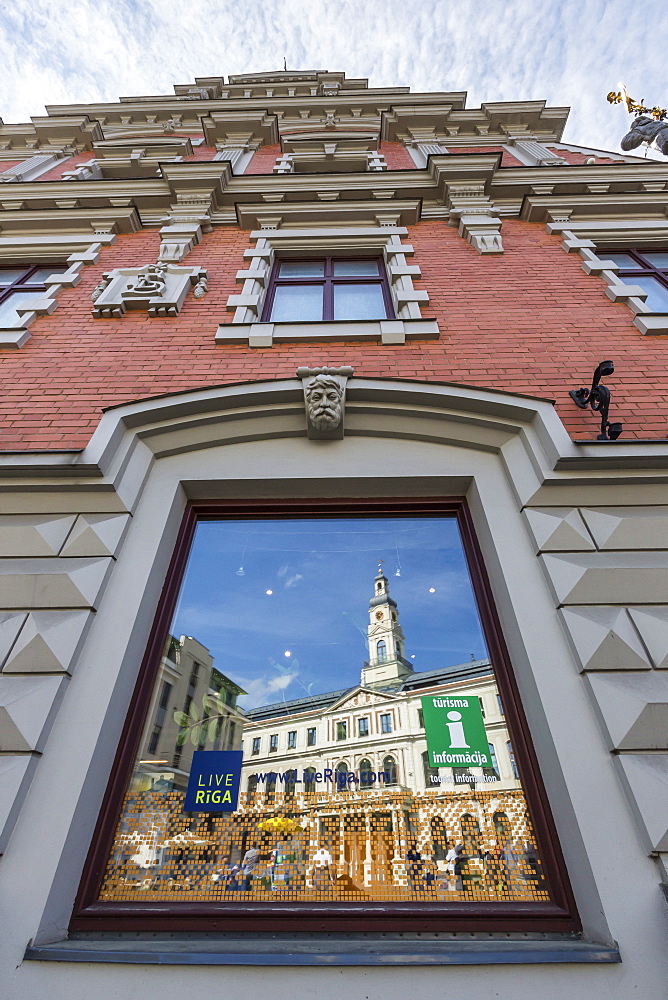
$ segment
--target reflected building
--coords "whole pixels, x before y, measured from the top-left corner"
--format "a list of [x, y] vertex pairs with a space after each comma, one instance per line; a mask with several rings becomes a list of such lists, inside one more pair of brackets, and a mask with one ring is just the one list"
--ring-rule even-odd
[[[160, 662], [159, 673], [153, 689], [153, 700], [142, 740], [139, 764], [133, 778], [131, 792], [173, 788], [183, 792], [186, 788], [194, 750], [205, 748], [219, 750], [240, 749], [244, 716], [237, 706], [237, 698], [246, 692], [214, 666], [214, 660], [207, 648], [190, 635], [177, 637], [170, 635]], [[183, 724], [178, 721], [179, 713], [183, 716]]]
[[[461, 842], [469, 853], [477, 855], [480, 845], [526, 845], [533, 837], [491, 662], [486, 658], [417, 673], [406, 655], [398, 608], [389, 591], [388, 579], [379, 567], [369, 605], [368, 655], [357, 686], [248, 710], [243, 729], [244, 761], [238, 817], [246, 826], [278, 813], [294, 818], [307, 832], [310, 853], [321, 846], [330, 851], [339, 874], [355, 885], [406, 883], [406, 853], [415, 846], [435, 870], [444, 868], [447, 849]], [[485, 768], [430, 768], [421, 704], [423, 695], [466, 695], [480, 698], [492, 765]]]

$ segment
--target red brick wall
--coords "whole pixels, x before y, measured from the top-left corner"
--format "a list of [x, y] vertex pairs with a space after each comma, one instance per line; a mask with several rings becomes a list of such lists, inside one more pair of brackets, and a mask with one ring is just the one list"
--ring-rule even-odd
[[193, 155], [184, 158], [184, 162], [193, 162], [212, 161], [217, 152], [216, 146], [201, 145], [193, 147]]
[[[186, 263], [209, 268], [209, 294], [198, 300], [189, 293], [179, 317], [152, 319], [144, 312], [128, 313], [121, 319], [93, 319], [90, 296], [103, 271], [118, 266], [140, 265], [156, 259], [160, 238], [155, 230], [119, 237], [115, 246], [103, 250], [98, 265], [85, 268], [79, 286], [62, 291], [55, 314], [38, 318], [30, 328], [32, 337], [22, 349], [0, 352], [0, 449], [83, 448], [99, 421], [103, 407], [153, 395], [240, 381], [293, 377], [299, 365], [352, 363], [358, 375], [446, 381], [555, 398], [561, 418], [575, 439], [594, 439], [599, 430], [596, 414], [577, 409], [568, 395], [569, 389], [589, 384], [595, 365], [604, 358], [613, 358], [617, 372], [607, 381], [613, 392], [612, 419], [624, 421], [624, 437], [664, 439], [668, 431], [668, 345], [660, 338], [644, 337], [633, 325], [631, 309], [606, 297], [602, 280], [583, 274], [578, 256], [563, 253], [559, 237], [547, 235], [543, 226], [508, 219], [503, 224], [504, 255], [482, 256], [444, 222], [425, 222], [411, 228], [408, 236], [424, 276], [415, 286], [429, 289], [432, 301], [423, 313], [439, 318], [441, 339], [394, 346], [354, 343], [292, 345], [252, 350], [243, 345], [215, 345], [216, 324], [233, 319], [225, 307], [228, 295], [239, 290], [234, 278], [249, 244], [248, 233], [231, 228], [216, 228], [186, 257]], [[651, 401], [643, 399], [647, 384], [654, 388]]]
[[557, 148], [548, 147], [551, 152], [565, 160], [572, 165], [583, 165], [587, 159], [593, 158], [597, 164], [599, 163], [603, 164], [624, 162], [620, 158], [608, 157], [600, 157], [590, 153], [583, 153]]
[[96, 157], [94, 151], [88, 151], [62, 160], [53, 168], [37, 179], [38, 181], [57, 180], [62, 177], [63, 172], [72, 170], [84, 163]]
[[389, 170], [410, 169], [416, 169], [416, 165], [409, 153], [402, 143], [388, 142], [380, 142], [380, 151], [385, 157]]
[[281, 148], [279, 144], [261, 146], [254, 154], [244, 172], [247, 174], [271, 174], [277, 158], [281, 155]]
[[470, 147], [451, 147], [448, 151], [453, 154], [488, 153], [502, 153], [501, 166], [524, 166], [524, 164], [501, 146], [472, 146]]

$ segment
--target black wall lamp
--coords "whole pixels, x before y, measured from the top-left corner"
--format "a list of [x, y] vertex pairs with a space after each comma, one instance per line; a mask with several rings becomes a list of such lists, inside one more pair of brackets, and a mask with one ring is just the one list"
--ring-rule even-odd
[[608, 414], [611, 396], [610, 388], [599, 383], [601, 379], [614, 373], [614, 363], [610, 360], [600, 362], [593, 375], [591, 389], [582, 388], [570, 391], [570, 395], [579, 408], [584, 409], [590, 406], [593, 411], [600, 413], [601, 419], [601, 431], [597, 438], [599, 440], [615, 440], [620, 437], [623, 427], [621, 422], [609, 423]]

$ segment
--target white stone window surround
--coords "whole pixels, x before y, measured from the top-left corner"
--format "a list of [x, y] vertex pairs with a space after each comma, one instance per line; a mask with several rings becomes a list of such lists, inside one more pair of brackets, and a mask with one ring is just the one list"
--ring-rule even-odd
[[[46, 278], [44, 284], [48, 286], [45, 292], [36, 291], [34, 299], [26, 301], [16, 307], [17, 317], [15, 322], [0, 327], [0, 349], [19, 349], [31, 338], [28, 328], [39, 315], [50, 315], [57, 307], [57, 297], [64, 287], [75, 287], [79, 283], [84, 266], [98, 261], [102, 247], [112, 245], [117, 240], [115, 235], [98, 233], [84, 236], [14, 237], [0, 237], [0, 266], [26, 265], [47, 259], [46, 267], [50, 262], [55, 266], [69, 265], [66, 271]], [[72, 250], [78, 244], [81, 248]]]
[[[293, 418], [284, 408], [287, 401], [298, 411], [300, 385], [286, 382], [247, 385], [141, 402], [109, 410], [81, 461], [102, 466], [135, 510], [138, 518], [99, 616], [99, 631], [84, 651], [86, 671], [80, 669], [35, 787], [19, 821], [16, 858], [7, 856], [9, 882], [24, 879], [23, 855], [35, 858], [35, 875], [45, 884], [77, 881], [71, 855], [84, 856], [120, 720], [109, 737], [102, 721], [122, 672], [124, 697], [130, 700], [136, 668], [176, 535], [184, 497], [237, 496], [231, 481], [240, 478], [239, 496], [265, 495], [266, 482], [277, 478], [280, 495], [293, 496], [297, 483], [312, 496], [330, 496], [326, 482], [341, 476], [350, 495], [369, 479], [379, 476], [375, 492], [382, 497], [389, 491], [446, 495], [468, 491], [522, 688], [532, 680], [526, 661], [533, 663], [541, 698], [537, 708], [534, 696], [528, 697], [543, 773], [548, 777], [555, 816], [571, 832], [561, 840], [572, 861], [575, 888], [586, 912], [581, 912], [593, 940], [608, 940], [603, 913], [624, 896], [624, 888], [603, 875], [621, 849], [631, 867], [633, 892], [648, 895], [648, 874], [639, 870], [636, 850], [608, 769], [600, 768], [598, 736], [574, 695], [577, 678], [543, 590], [533, 556], [518, 525], [517, 507], [527, 500], [556, 459], [587, 451], [570, 443], [550, 403], [460, 387], [360, 380], [359, 435], [346, 441], [347, 456], [333, 466], [331, 453], [294, 440]], [[49, 895], [46, 910], [41, 899], [23, 901], [37, 941], [53, 940], [70, 915], [70, 889]], [[37, 815], [57, 796], [62, 796], [63, 821], [56, 830], [54, 848], [40, 857]], [[604, 899], [599, 901], [589, 868], [576, 862], [581, 843], [556, 761], [574, 783], [581, 829]], [[59, 758], [85, 705], [87, 712], [80, 753], [64, 775]], [[617, 834], [609, 847], [598, 836], [604, 830], [594, 805], [584, 806], [587, 795], [607, 799]], [[650, 906], [639, 927], [625, 929], [621, 946], [626, 956], [656, 917]], [[377, 435], [376, 416], [387, 421], [387, 405], [401, 422], [402, 433], [385, 438]], [[562, 684], [579, 712], [576, 728], [556, 710]], [[95, 780], [87, 783], [83, 823], [79, 785], [90, 766]], [[104, 668], [101, 685], [89, 668], [101, 654]], [[509, 627], [517, 614], [520, 626], [539, 617], [540, 629]], [[395, 482], [396, 452], [402, 447], [402, 480]], [[137, 616], [122, 615], [136, 600]], [[543, 727], [541, 701], [549, 718]], [[589, 763], [583, 774], [583, 753]], [[280, 435], [272, 438], [279, 420]]]
[[[601, 277], [607, 285], [605, 293], [614, 302], [626, 302], [634, 312], [633, 324], [645, 335], [668, 335], [668, 312], [660, 313], [653, 312], [646, 304], [647, 292], [641, 287], [623, 280], [618, 276], [619, 266], [611, 260], [605, 259], [605, 246], [598, 245], [605, 242], [605, 237], [597, 241], [580, 238], [577, 233], [558, 224], [548, 224], [548, 232], [560, 231], [563, 238], [562, 247], [566, 252], [579, 254], [583, 261], [582, 268], [587, 274]], [[659, 250], [668, 249], [668, 226], [665, 243], [652, 243], [652, 249]], [[619, 242], [613, 238], [612, 241], [617, 249]], [[642, 236], [638, 235], [638, 242], [642, 242]], [[626, 237], [629, 248], [633, 246]]]
[[[408, 339], [433, 339], [440, 335], [436, 320], [422, 318], [421, 305], [429, 302], [429, 292], [413, 288], [413, 278], [421, 275], [419, 266], [407, 262], [406, 258], [414, 253], [413, 247], [400, 241], [409, 231], [404, 227], [392, 226], [319, 229], [260, 229], [250, 233], [255, 246], [245, 251], [244, 256], [249, 262], [249, 268], [237, 272], [236, 281], [243, 284], [243, 292], [228, 297], [227, 310], [235, 310], [232, 323], [219, 325], [216, 337], [216, 343], [246, 343], [252, 347], [269, 347], [280, 341], [305, 341], [370, 340], [390, 344], [403, 344]], [[301, 322], [259, 322], [275, 257], [306, 256], [319, 257], [332, 254], [344, 256], [377, 255], [384, 258], [395, 318], [382, 320]]]

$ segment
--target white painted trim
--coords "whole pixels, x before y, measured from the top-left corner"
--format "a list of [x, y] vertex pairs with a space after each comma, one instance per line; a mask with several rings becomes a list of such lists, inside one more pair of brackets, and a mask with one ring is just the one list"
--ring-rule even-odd
[[[24, 239], [0, 238], [0, 259], [3, 263], [18, 262], [28, 265], [27, 255], [31, 250], [33, 259], [46, 253], [54, 263], [60, 258], [70, 266], [64, 273], [51, 275], [44, 280], [48, 290], [41, 293], [36, 291], [34, 299], [25, 301], [17, 309], [17, 318], [14, 324], [8, 324], [0, 329], [0, 349], [20, 349], [30, 337], [28, 330], [38, 315], [50, 315], [57, 307], [57, 296], [64, 287], [74, 287], [79, 283], [84, 265], [98, 262], [103, 243], [109, 245], [115, 243], [116, 237], [95, 235], [84, 237], [35, 237]], [[67, 254], [73, 243], [82, 243], [82, 250]], [[20, 246], [21, 256], [16, 252]]]
[[[249, 269], [237, 272], [237, 281], [243, 283], [242, 293], [228, 296], [227, 310], [234, 310], [233, 324], [260, 323], [265, 300], [268, 280], [276, 254], [300, 253], [316, 257], [333, 252], [348, 254], [371, 253], [382, 254], [385, 260], [395, 315], [398, 320], [417, 320], [422, 318], [420, 303], [425, 304], [429, 301], [428, 292], [414, 290], [412, 278], [420, 276], [419, 266], [407, 264], [406, 257], [414, 252], [412, 246], [401, 243], [401, 237], [407, 234], [407, 229], [397, 226], [291, 229], [263, 229], [251, 231], [250, 238], [256, 245], [244, 251], [244, 258], [250, 261]], [[324, 328], [332, 324], [310, 324], [321, 332], [316, 339], [331, 339], [332, 333]], [[220, 335], [226, 330], [224, 325], [219, 328], [217, 339], [229, 339], [231, 335]]]
[[583, 260], [582, 268], [586, 274], [599, 276], [604, 280], [607, 286], [605, 290], [607, 297], [614, 302], [624, 301], [634, 312], [633, 324], [645, 335], [668, 335], [668, 313], [655, 313], [646, 304], [647, 293], [642, 287], [622, 281], [618, 276], [619, 266], [610, 260], [604, 258], [605, 247], [596, 254], [597, 244], [591, 239], [580, 239], [572, 230], [562, 229], [563, 242], [561, 247], [567, 252], [577, 252]]

